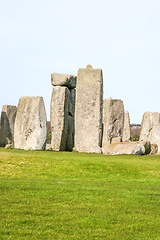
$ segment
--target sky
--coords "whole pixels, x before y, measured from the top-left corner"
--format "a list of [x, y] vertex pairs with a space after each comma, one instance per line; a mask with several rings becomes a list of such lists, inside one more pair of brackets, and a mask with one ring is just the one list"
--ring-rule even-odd
[[78, 68], [85, 68], [89, 63], [94, 68], [99, 68], [103, 70], [103, 97], [108, 98], [121, 99], [124, 104], [124, 108], [130, 113], [130, 122], [140, 124], [142, 119], [143, 113], [147, 111], [154, 112], [160, 112], [160, 6], [160, 0], [47, 0], [0, 0], [0, 106], [0, 111], [3, 105], [18, 105], [19, 98], [23, 96], [42, 96], [44, 100], [47, 114], [47, 119], [50, 120], [50, 100], [53, 87], [51, 84], [51, 73], [63, 73], [77, 75]]

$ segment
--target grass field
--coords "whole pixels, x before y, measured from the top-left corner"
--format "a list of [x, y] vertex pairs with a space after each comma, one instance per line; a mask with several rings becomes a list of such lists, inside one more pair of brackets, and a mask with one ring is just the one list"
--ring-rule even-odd
[[107, 156], [95, 154], [85, 154], [72, 152], [28, 151], [0, 148], [0, 161], [1, 171], [0, 175], [1, 197], [1, 213], [0, 220], [1, 228], [0, 239], [88, 239], [131, 239], [151, 239], [155, 240], [160, 239], [160, 155], [133, 156], [131, 155]]

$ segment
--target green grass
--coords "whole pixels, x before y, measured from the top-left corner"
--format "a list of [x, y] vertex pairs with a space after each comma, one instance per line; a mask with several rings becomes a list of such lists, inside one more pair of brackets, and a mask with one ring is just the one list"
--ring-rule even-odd
[[133, 155], [106, 156], [97, 154], [88, 154], [65, 152], [37, 151], [28, 151], [0, 148], [0, 163], [1, 173], [0, 177], [1, 201], [0, 200], [1, 209], [0, 222], [1, 226], [0, 239], [87, 239], [131, 239], [151, 239], [155, 240], [160, 239], [160, 155], [133, 156]]

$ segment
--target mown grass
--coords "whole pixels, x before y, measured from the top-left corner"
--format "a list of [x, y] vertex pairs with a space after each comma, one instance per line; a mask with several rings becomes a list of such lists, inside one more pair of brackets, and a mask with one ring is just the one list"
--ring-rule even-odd
[[28, 151], [0, 148], [0, 161], [1, 171], [0, 180], [1, 194], [1, 214], [0, 218], [1, 228], [0, 239], [88, 239], [155, 239], [160, 239], [160, 155], [146, 156], [119, 155], [115, 156], [107, 156], [96, 154], [86, 154], [71, 152]]

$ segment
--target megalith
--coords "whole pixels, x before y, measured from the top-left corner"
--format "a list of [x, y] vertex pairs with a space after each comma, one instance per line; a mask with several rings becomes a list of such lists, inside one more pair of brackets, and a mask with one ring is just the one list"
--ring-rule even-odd
[[0, 126], [0, 147], [5, 147], [7, 143], [5, 136]]
[[153, 112], [145, 112], [142, 119], [140, 135], [140, 141], [150, 141], [151, 144], [157, 144], [158, 148], [158, 153], [160, 153], [160, 113], [156, 112], [152, 113]]
[[124, 124], [122, 137], [122, 141], [124, 142], [128, 142], [129, 141], [131, 136], [130, 135], [130, 123], [129, 112], [128, 111], [124, 111]]
[[52, 135], [51, 142], [51, 146], [53, 150], [58, 151], [72, 151], [74, 144], [74, 124], [75, 102], [75, 96], [76, 92], [75, 90], [77, 77], [72, 75], [64, 74], [52, 73], [51, 76], [51, 82], [54, 87], [52, 91], [52, 94], [50, 106], [50, 113], [51, 131]]
[[120, 142], [118, 143], [113, 143], [107, 146], [104, 151], [103, 154], [110, 155], [129, 154], [142, 155], [146, 154], [146, 148], [147, 148], [146, 146], [150, 143], [146, 142]]
[[74, 89], [70, 89], [69, 107], [68, 112], [69, 110], [68, 123], [68, 130], [67, 143], [66, 150], [70, 151], [73, 150], [74, 144], [75, 128], [75, 102], [76, 90]]
[[17, 108], [16, 106], [8, 105], [3, 105], [1, 115], [1, 120], [0, 137], [0, 146], [4, 146], [9, 143], [13, 145], [14, 145], [14, 126], [16, 114]]
[[114, 138], [119, 139], [120, 143], [122, 139], [122, 138], [124, 123], [124, 108], [123, 101], [119, 99], [114, 99], [110, 98], [108, 99], [104, 99], [103, 104], [103, 134], [102, 151], [104, 152], [106, 147], [110, 144], [112, 143], [112, 138], [114, 141]]
[[52, 135], [51, 142], [51, 146], [53, 150], [60, 151], [65, 151], [66, 149], [67, 140], [68, 130], [68, 116], [69, 100], [70, 92], [68, 88], [67, 87], [63, 87], [57, 86], [53, 88], [51, 100], [50, 109], [50, 115], [51, 131]]
[[101, 153], [102, 139], [102, 120], [103, 98], [103, 77], [101, 69], [93, 69], [91, 65], [89, 65], [85, 68], [81, 68], [78, 70], [77, 81], [76, 93], [75, 116], [75, 150], [79, 152], [94, 153]]
[[44, 102], [42, 97], [21, 97], [18, 104], [16, 117], [15, 121], [14, 138], [14, 144], [15, 148], [27, 150], [38, 150], [45, 149], [46, 144], [47, 130], [47, 121], [45, 107]]

